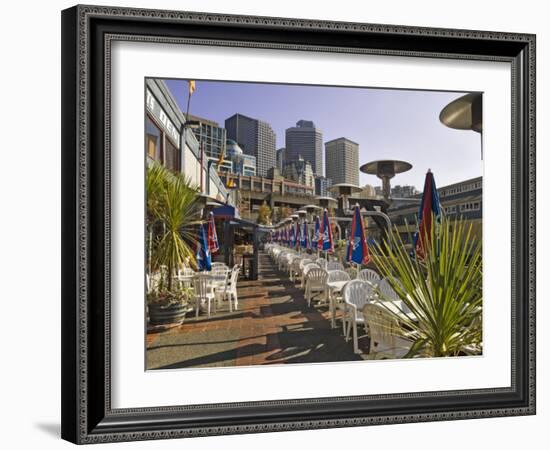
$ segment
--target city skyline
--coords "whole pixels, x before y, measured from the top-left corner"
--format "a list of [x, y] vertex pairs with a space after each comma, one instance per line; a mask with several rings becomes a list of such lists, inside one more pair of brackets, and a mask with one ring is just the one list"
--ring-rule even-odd
[[[238, 113], [266, 122], [272, 127], [276, 135], [276, 148], [284, 147], [286, 129], [294, 127], [299, 120], [313, 121], [323, 134], [323, 143], [342, 137], [359, 143], [359, 166], [369, 161], [383, 159], [402, 159], [414, 165], [412, 171], [396, 176], [391, 184], [412, 185], [421, 190], [426, 170], [431, 169], [434, 173], [437, 184], [442, 186], [483, 175], [483, 167], [481, 159], [481, 139], [479, 133], [450, 129], [439, 123], [439, 113], [445, 105], [464, 94], [460, 92], [420, 91], [389, 89], [340, 87], [196, 80], [196, 90], [191, 99], [189, 113], [218, 122], [222, 127], [228, 117]], [[164, 80], [182, 111], [186, 111], [188, 94], [187, 79], [177, 80]], [[380, 180], [373, 176], [359, 173], [359, 185], [380, 185]]]

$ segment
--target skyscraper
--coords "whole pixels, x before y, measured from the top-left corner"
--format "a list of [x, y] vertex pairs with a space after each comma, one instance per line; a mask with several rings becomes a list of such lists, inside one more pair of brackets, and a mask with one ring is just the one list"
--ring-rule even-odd
[[342, 137], [325, 143], [326, 177], [332, 179], [332, 184], [347, 183], [359, 185], [359, 144], [356, 143], [346, 138]]
[[227, 133], [227, 138], [236, 141], [243, 150], [245, 154], [255, 156], [257, 165], [256, 172], [258, 176], [266, 176], [269, 168], [275, 166], [275, 157], [276, 137], [274, 132], [269, 124], [263, 121], [245, 116], [237, 113], [225, 120], [225, 126]]
[[305, 160], [311, 163], [314, 174], [319, 175], [323, 175], [322, 146], [322, 131], [316, 128], [312, 121], [301, 120], [296, 123], [296, 127], [287, 128], [285, 138], [285, 162], [298, 160], [301, 156]]

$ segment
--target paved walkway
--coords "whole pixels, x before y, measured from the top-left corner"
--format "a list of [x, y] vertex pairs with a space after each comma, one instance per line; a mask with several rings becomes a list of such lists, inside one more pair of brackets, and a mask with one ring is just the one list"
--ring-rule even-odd
[[152, 369], [162, 369], [196, 367], [216, 367], [267, 364], [351, 361], [365, 359], [368, 346], [368, 338], [364, 337], [363, 328], [359, 327], [361, 355], [354, 355], [352, 341], [345, 342], [341, 326], [335, 330], [330, 327], [328, 308], [324, 306], [308, 307], [302, 291], [289, 280], [286, 274], [279, 271], [266, 254], [260, 253], [259, 277], [258, 281], [238, 280], [239, 310], [229, 313], [226, 305], [209, 319], [205, 316], [186, 318], [183, 325], [160, 332], [147, 334], [147, 368]]

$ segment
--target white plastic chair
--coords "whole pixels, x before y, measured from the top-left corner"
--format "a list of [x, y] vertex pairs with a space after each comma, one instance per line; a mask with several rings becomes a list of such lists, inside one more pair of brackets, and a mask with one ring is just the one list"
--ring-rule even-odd
[[192, 285], [192, 280], [196, 273], [194, 270], [188, 267], [184, 267], [184, 268], [178, 270], [178, 274], [175, 278], [181, 288], [190, 288]]
[[386, 301], [390, 301], [399, 300], [399, 297], [386, 278], [380, 280], [377, 287], [381, 295], [379, 300]]
[[301, 281], [300, 288], [305, 289], [305, 278], [309, 270], [313, 269], [314, 268], [319, 268], [319, 267], [316, 263], [309, 261], [310, 262], [306, 263], [302, 269], [300, 280]]
[[362, 270], [358, 273], [357, 279], [371, 283], [374, 286], [376, 286], [380, 280], [380, 276], [376, 271], [367, 268]]
[[194, 278], [193, 283], [193, 293], [195, 301], [196, 317], [198, 317], [201, 304], [207, 304], [207, 314], [209, 318], [211, 314], [211, 305], [213, 304], [215, 313], [215, 295], [213, 289], [211, 275], [204, 273], [200, 273]]
[[178, 270], [178, 276], [194, 276], [196, 273], [192, 268], [188, 267], [184, 267], [184, 268]]
[[342, 300], [341, 293], [341, 289], [340, 291], [330, 286], [330, 283], [337, 282], [348, 282], [351, 280], [349, 274], [342, 270], [333, 270], [328, 272], [326, 284], [325, 298], [329, 301], [331, 317], [331, 324], [334, 329], [335, 325], [335, 318], [336, 310]]
[[343, 326], [346, 340], [349, 340], [350, 329], [353, 329], [353, 344], [355, 353], [359, 353], [358, 344], [358, 340], [357, 323], [366, 324], [362, 312], [364, 306], [373, 300], [374, 296], [374, 291], [372, 286], [367, 282], [360, 280], [352, 280], [343, 288], [343, 302], [342, 306], [343, 312]]
[[327, 287], [326, 283], [328, 274], [325, 270], [318, 267], [311, 265], [305, 267], [308, 268], [314, 266], [306, 272], [304, 276], [305, 282], [305, 296], [307, 300], [309, 306], [311, 306], [311, 300], [315, 294], [323, 294], [321, 298], [325, 298], [325, 294]]
[[217, 266], [213, 268], [210, 273], [213, 280], [212, 281], [215, 291], [216, 296], [218, 299], [222, 299], [226, 288], [231, 271], [227, 266], [223, 265], [224, 266]]
[[370, 349], [369, 353], [375, 359], [377, 355], [388, 356], [395, 358], [403, 358], [409, 350], [413, 342], [409, 338], [409, 334], [403, 332], [399, 325], [399, 321], [388, 311], [381, 306], [374, 303], [370, 303], [363, 306], [363, 315], [369, 330], [370, 340]]
[[279, 270], [282, 270], [284, 262], [288, 253], [286, 249], [284, 250], [283, 250], [278, 254], [276, 258], [277, 260], [277, 265]]
[[327, 262], [324, 258], [317, 258], [315, 261], [320, 267], [326, 270]]
[[326, 270], [329, 271], [337, 270], [344, 271], [344, 267], [340, 262], [336, 261], [328, 261], [327, 264]]
[[229, 304], [229, 311], [232, 312], [233, 308], [237, 311], [238, 307], [237, 282], [240, 268], [241, 267], [237, 265], [233, 267], [227, 284], [223, 294], [223, 298], [228, 300]]
[[302, 260], [302, 258], [298, 256], [294, 256], [291, 261], [289, 268], [289, 275], [290, 279], [294, 282], [299, 277], [300, 271], [300, 264]]

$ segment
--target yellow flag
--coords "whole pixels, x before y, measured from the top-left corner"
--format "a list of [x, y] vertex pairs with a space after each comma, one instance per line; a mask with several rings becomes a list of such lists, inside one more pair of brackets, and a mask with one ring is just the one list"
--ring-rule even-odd
[[192, 95], [196, 89], [196, 87], [195, 80], [190, 80], [188, 81], [189, 87], [189, 95]]
[[225, 153], [223, 150], [220, 154], [219, 158], [217, 162], [218, 167], [224, 163], [225, 159], [224, 160], [225, 154]]

